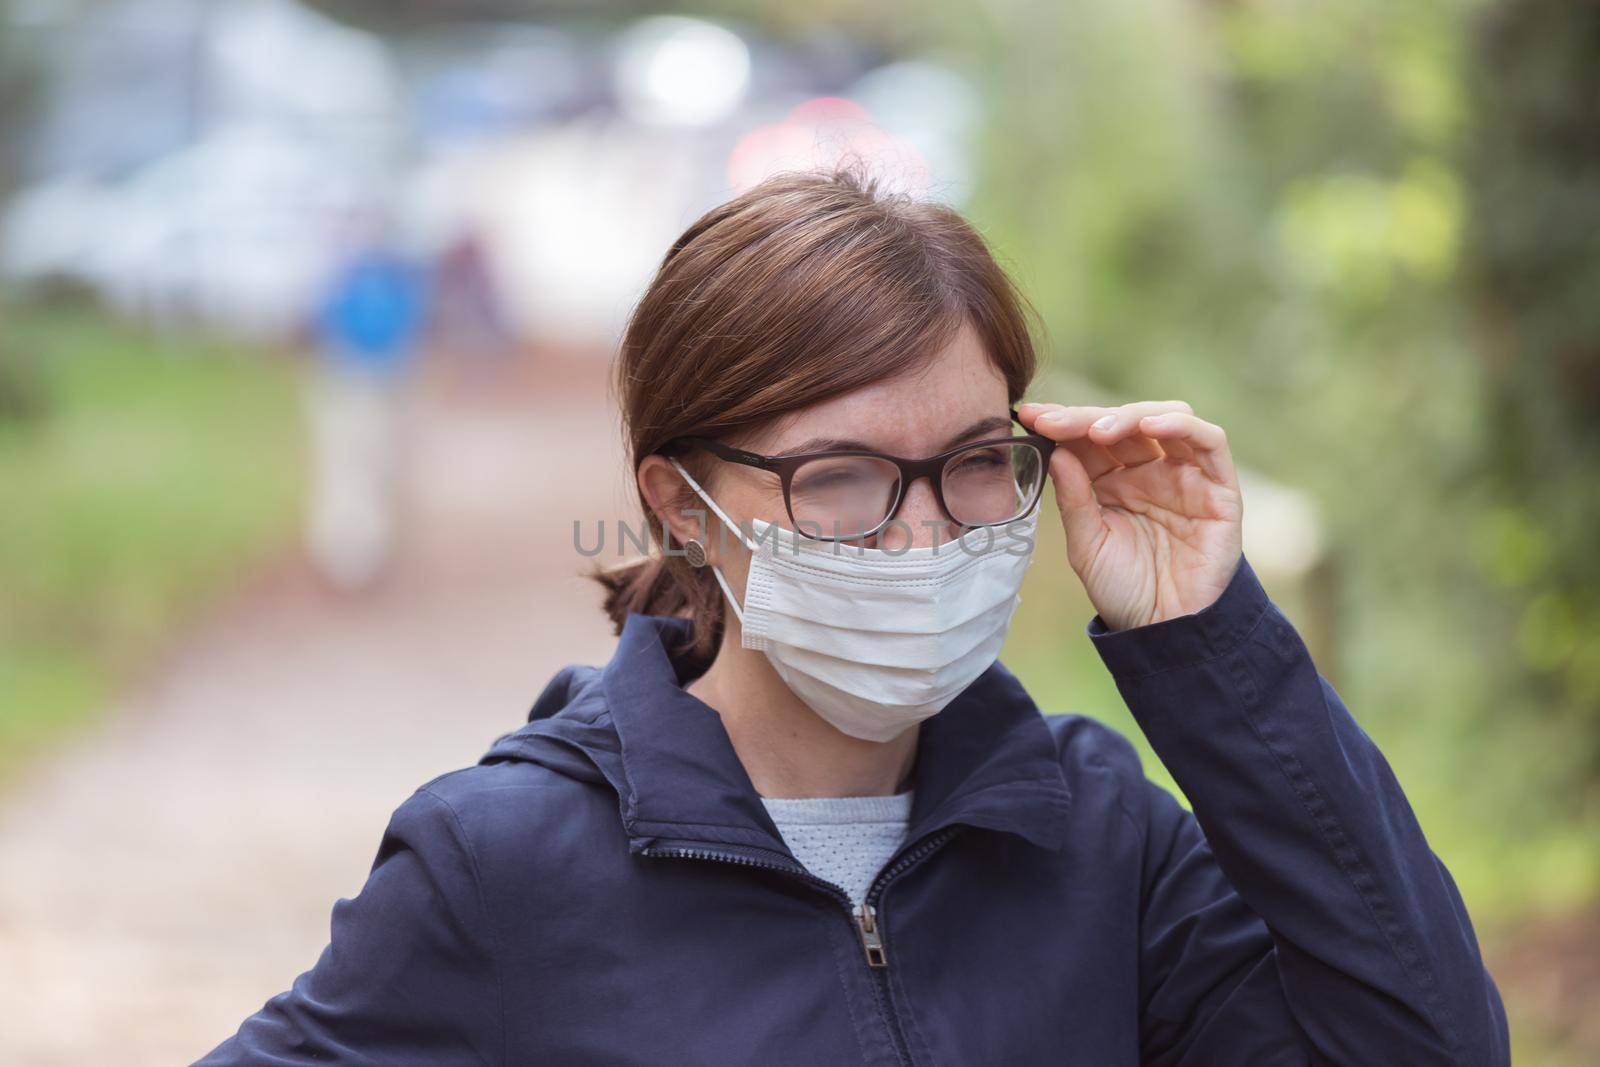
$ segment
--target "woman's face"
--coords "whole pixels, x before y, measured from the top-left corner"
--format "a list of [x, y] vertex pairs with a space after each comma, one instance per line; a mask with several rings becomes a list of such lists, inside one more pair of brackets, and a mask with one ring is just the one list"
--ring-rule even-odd
[[[968, 324], [931, 360], [898, 377], [876, 383], [788, 415], [763, 431], [729, 442], [762, 454], [775, 455], [838, 448], [862, 448], [910, 458], [928, 457], [968, 441], [1007, 435], [1011, 426], [1006, 382], [987, 356], [977, 335]], [[792, 528], [777, 475], [737, 463], [714, 460], [712, 474], [702, 487], [733, 521], [744, 526], [754, 519]], [[924, 478], [908, 486], [895, 524], [861, 544], [895, 551], [953, 540], [959, 530], [939, 509], [933, 487]], [[709, 512], [702, 527], [698, 515], [676, 516], [672, 524], [680, 540], [698, 536], [736, 591], [744, 589], [749, 551]], [[639, 471], [648, 497], [658, 508], [682, 485], [675, 468], [659, 457], [649, 457]], [[690, 510], [702, 505], [695, 498]]]

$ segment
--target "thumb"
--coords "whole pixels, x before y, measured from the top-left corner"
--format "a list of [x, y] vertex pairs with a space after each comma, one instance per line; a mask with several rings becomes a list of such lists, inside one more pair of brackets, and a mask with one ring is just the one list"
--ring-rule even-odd
[[1051, 460], [1050, 472], [1058, 508], [1061, 514], [1066, 535], [1068, 560], [1075, 570], [1081, 571], [1109, 531], [1089, 477], [1079, 458], [1066, 448], [1057, 448]]

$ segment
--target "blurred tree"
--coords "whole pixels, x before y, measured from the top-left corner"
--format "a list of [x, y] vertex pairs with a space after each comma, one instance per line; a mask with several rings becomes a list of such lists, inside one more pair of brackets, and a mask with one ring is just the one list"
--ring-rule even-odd
[[1470, 158], [1473, 206], [1472, 284], [1482, 322], [1481, 346], [1486, 358], [1488, 439], [1484, 464], [1495, 475], [1499, 503], [1478, 539], [1484, 572], [1510, 592], [1520, 608], [1513, 661], [1503, 664], [1500, 692], [1507, 702], [1552, 721], [1583, 755], [1578, 803], [1600, 809], [1600, 556], [1595, 526], [1600, 517], [1600, 4], [1592, 0], [1504, 0], [1486, 12], [1478, 27], [1472, 105], [1479, 118]]
[[[1341, 564], [1340, 689], [1397, 765], [1435, 841], [1477, 904], [1510, 907], [1592, 893], [1600, 875], [1592, 846], [1596, 672], [1593, 621], [1595, 479], [1592, 468], [1596, 185], [1593, 3], [1512, 2], [1505, 18], [1522, 50], [1473, 37], [1475, 0], [1311, 4], [988, 0], [990, 110], [975, 217], [1006, 254], [1046, 317], [1050, 358], [1125, 395], [1185, 399], [1228, 429], [1241, 461], [1320, 497]], [[1492, 250], [1501, 271], [1541, 273], [1502, 304], [1477, 262]], [[1498, 371], [1475, 359], [1484, 320], [1496, 321]], [[1490, 174], [1518, 175], [1510, 202], [1485, 203]], [[1519, 616], [1484, 570], [1518, 573]], [[1523, 86], [1490, 103], [1512, 66], [1522, 64]], [[1543, 445], [1506, 445], [1534, 422]], [[1560, 392], [1561, 414], [1541, 423]], [[1501, 244], [1478, 240], [1487, 225]]]

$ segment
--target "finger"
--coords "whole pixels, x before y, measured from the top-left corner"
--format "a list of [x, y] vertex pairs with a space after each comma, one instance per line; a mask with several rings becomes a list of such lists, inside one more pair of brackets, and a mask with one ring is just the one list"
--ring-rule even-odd
[[1122, 405], [1094, 421], [1090, 427], [1090, 439], [1103, 445], [1125, 466], [1134, 466], [1164, 458], [1166, 454], [1162, 446], [1142, 433], [1140, 429], [1140, 420], [1144, 417], [1173, 411], [1191, 413], [1192, 409], [1188, 403], [1180, 400], [1165, 401], [1138, 401]]
[[1192, 455], [1192, 461], [1213, 481], [1223, 485], [1237, 486], [1237, 474], [1223, 429], [1192, 414], [1176, 411], [1157, 414], [1140, 419], [1140, 431], [1162, 442], [1163, 448], [1187, 447]]
[[1117, 409], [1097, 406], [1066, 406], [1058, 404], [1034, 402], [1018, 407], [1018, 415], [1025, 428], [1056, 441], [1058, 445], [1076, 456], [1091, 481], [1121, 466], [1121, 462], [1104, 446], [1089, 439], [1087, 433], [1089, 425], [1096, 419]]
[[1109, 532], [1090, 478], [1080, 459], [1069, 449], [1058, 447], [1051, 458], [1050, 473], [1066, 536], [1068, 562], [1076, 569], [1094, 556], [1096, 548]]
[[1191, 446], [1181, 438], [1172, 437], [1158, 440], [1160, 446], [1165, 453], [1168, 461], [1175, 464], [1196, 464], [1195, 454]]
[[1164, 453], [1160, 445], [1141, 434], [1136, 434], [1103, 446], [1123, 467], [1134, 467], [1164, 458]]
[[[1036, 431], [1056, 438], [1056, 429], [1069, 437], [1080, 432], [1089, 445], [1076, 448], [1092, 479], [1116, 468], [1100, 457], [1109, 457], [1117, 466], [1131, 467], [1166, 458], [1167, 454], [1162, 445], [1138, 431], [1141, 416], [1175, 410], [1186, 412], [1193, 411], [1185, 401], [1140, 401], [1114, 407], [1071, 406], [1037, 403], [1023, 405], [1017, 412], [1027, 426], [1030, 420]], [[1187, 459], [1187, 451], [1180, 445], [1180, 459]]]
[[1142, 401], [1132, 402], [1110, 409], [1090, 425], [1090, 437], [1097, 442], [1109, 445], [1140, 432], [1139, 423], [1144, 417], [1174, 412], [1192, 414], [1192, 408], [1188, 403], [1180, 400], [1164, 401]]

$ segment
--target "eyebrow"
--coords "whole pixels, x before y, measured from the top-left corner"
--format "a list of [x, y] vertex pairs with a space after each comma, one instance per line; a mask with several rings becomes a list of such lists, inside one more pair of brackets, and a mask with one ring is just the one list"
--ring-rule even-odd
[[[857, 439], [817, 437], [809, 439], [781, 453], [779, 458], [813, 452], [834, 451], [853, 451], [882, 452], [882, 450]], [[964, 442], [1006, 429], [1011, 425], [1010, 417], [992, 416], [978, 420], [947, 440], [944, 446], [937, 450], [935, 454], [951, 449]]]

